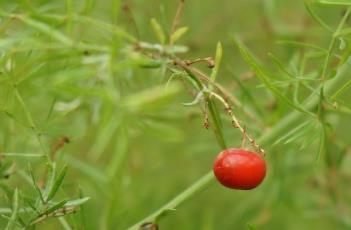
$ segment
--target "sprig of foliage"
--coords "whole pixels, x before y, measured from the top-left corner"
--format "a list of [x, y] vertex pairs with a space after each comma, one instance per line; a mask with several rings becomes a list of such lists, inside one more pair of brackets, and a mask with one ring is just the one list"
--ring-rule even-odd
[[[163, 219], [209, 187], [215, 180], [210, 171], [159, 208], [155, 207], [179, 189], [174, 181], [187, 183], [197, 176], [198, 167], [209, 168], [205, 159], [213, 155], [204, 154], [199, 157], [198, 152], [208, 152], [240, 144], [240, 137], [250, 143], [249, 147], [261, 152], [265, 149], [272, 173], [265, 187], [249, 196], [237, 193], [229, 198], [238, 203], [228, 211], [226, 206], [229, 202], [223, 194], [225, 214], [221, 212], [221, 223], [214, 227], [211, 221], [218, 213], [201, 207], [205, 220], [190, 217], [189, 227], [233, 229], [233, 223], [249, 222], [248, 228], [259, 228], [271, 219], [281, 219], [281, 210], [276, 209], [277, 202], [286, 202], [294, 208], [294, 202], [305, 203], [307, 208], [317, 204], [337, 212], [333, 218], [350, 227], [343, 206], [347, 197], [340, 181], [346, 181], [342, 162], [347, 161], [348, 141], [340, 134], [341, 126], [349, 124], [344, 117], [350, 115], [350, 106], [345, 99], [349, 93], [350, 29], [347, 25], [350, 8], [345, 11], [335, 31], [332, 20], [339, 19], [337, 15], [330, 16], [328, 23], [323, 20], [324, 16], [312, 5], [305, 3], [307, 12], [324, 30], [318, 31], [309, 20], [291, 27], [275, 11], [276, 1], [264, 1], [262, 29], [270, 41], [282, 35], [284, 39], [299, 36], [298, 40], [282, 40], [284, 55], [269, 55], [276, 69], [260, 61], [261, 57], [250, 39], [259, 37], [260, 31], [255, 31], [254, 35], [240, 34], [241, 40], [236, 39], [235, 43], [247, 65], [243, 66], [237, 58], [238, 52], [227, 50], [227, 40], [220, 35], [221, 27], [226, 28], [227, 21], [240, 29], [241, 25], [251, 28], [243, 21], [222, 20], [219, 26], [215, 20], [200, 20], [207, 25], [195, 27], [199, 37], [196, 43], [188, 43], [191, 50], [190, 59], [185, 59], [189, 48], [179, 43], [189, 37], [184, 35], [193, 27], [180, 25], [186, 1], [180, 0], [172, 22], [168, 23], [165, 5], [173, 6], [171, 1], [160, 4], [160, 18], [154, 9], [151, 21], [144, 15], [133, 18], [133, 7], [117, 0], [111, 2], [88, 0], [82, 2], [81, 9], [75, 1], [44, 1], [37, 3], [26, 1], [1, 3], [0, 18], [0, 93], [0, 146], [0, 186], [8, 201], [1, 201], [0, 213], [3, 218], [0, 223], [7, 228], [48, 229], [59, 224], [66, 229], [77, 228], [122, 229], [152, 208], [157, 210], [130, 228], [155, 228], [161, 221], [171, 221], [178, 217]], [[174, 161], [174, 165], [185, 163], [180, 160], [182, 151], [192, 152], [198, 161], [181, 170], [165, 168], [162, 163]], [[203, 41], [216, 34], [224, 43], [218, 42], [214, 57], [207, 56]], [[314, 1], [327, 9], [337, 5], [342, 9], [350, 4], [343, 1]], [[203, 126], [214, 133], [214, 138], [208, 138], [207, 133], [189, 124], [198, 124], [198, 120], [203, 120]], [[311, 41], [309, 35], [318, 33], [322, 44], [326, 34], [332, 38], [326, 49], [317, 38]], [[301, 202], [295, 193], [313, 194], [315, 201]], [[314, 158], [320, 159], [315, 166], [319, 174], [312, 177], [309, 168]], [[214, 7], [212, 12], [231, 6], [232, 2], [224, 1]], [[154, 32], [157, 43], [147, 42], [149, 30]], [[172, 185], [160, 185], [165, 181], [157, 180], [166, 174], [168, 181], [172, 181]], [[233, 54], [236, 60], [226, 69], [221, 67], [230, 61]], [[134, 36], [128, 32], [131, 26], [138, 33]], [[162, 149], [162, 154], [154, 155], [155, 149]], [[197, 20], [197, 12], [193, 11], [190, 16]], [[204, 28], [214, 28], [216, 33], [208, 32]], [[209, 2], [203, 2], [203, 6], [214, 6]], [[246, 19], [258, 13], [253, 9], [253, 15], [245, 15]], [[110, 8], [112, 13], [111, 20], [107, 19]], [[206, 190], [216, 195], [220, 191]], [[216, 204], [221, 202], [221, 197], [216, 197]], [[101, 7], [103, 14], [95, 15]], [[169, 31], [163, 27], [170, 23]], [[239, 73], [248, 67], [252, 70]], [[238, 133], [227, 127], [235, 127]], [[304, 180], [311, 176], [312, 182]], [[140, 23], [145, 26], [135, 29]]]

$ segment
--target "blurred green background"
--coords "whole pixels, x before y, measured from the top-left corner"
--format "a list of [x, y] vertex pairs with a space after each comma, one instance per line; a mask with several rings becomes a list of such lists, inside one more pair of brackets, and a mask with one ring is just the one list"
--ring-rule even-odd
[[[17, 88], [31, 116], [45, 148], [50, 149], [65, 135], [71, 141], [56, 153], [59, 166], [68, 163], [67, 175], [59, 192], [59, 197], [78, 198], [80, 193], [91, 198], [77, 213], [65, 217], [67, 222], [77, 229], [125, 229], [142, 219], [184, 190], [212, 168], [213, 160], [221, 150], [212, 132], [203, 128], [203, 115], [198, 106], [186, 107], [181, 103], [193, 101], [193, 97], [175, 80], [164, 90], [170, 74], [159, 69], [140, 68], [131, 56], [132, 44], [115, 31], [122, 29], [142, 41], [158, 42], [150, 25], [150, 18], [156, 18], [168, 33], [179, 1], [143, 0], [124, 1], [112, 0], [0, 0], [0, 153], [43, 153], [25, 110], [15, 93]], [[320, 128], [317, 120], [311, 120], [305, 115], [297, 125], [301, 128], [282, 134], [281, 139], [264, 146], [267, 152], [268, 174], [263, 184], [253, 191], [238, 191], [226, 189], [215, 182], [207, 189], [183, 204], [159, 222], [160, 229], [351, 229], [351, 222], [350, 119], [350, 90], [344, 90], [337, 100], [343, 109], [326, 108], [325, 118], [330, 127], [321, 161], [315, 162], [320, 146]], [[299, 73], [302, 58], [310, 51], [309, 47], [277, 42], [285, 40], [304, 42], [327, 49], [333, 34], [323, 28], [308, 14], [303, 1], [285, 0], [207, 1], [187, 0], [180, 25], [189, 27], [189, 31], [179, 42], [189, 47], [189, 52], [179, 55], [186, 60], [214, 56], [217, 41], [223, 43], [223, 59], [217, 81], [236, 97], [255, 119], [250, 118], [239, 108], [232, 109], [254, 137], [258, 138], [294, 110], [279, 100], [256, 78], [251, 74], [249, 66], [243, 60], [233, 41], [233, 36], [238, 36], [261, 61], [268, 70], [284, 94], [293, 95], [295, 84], [286, 80], [267, 53], [272, 53], [293, 73]], [[35, 191], [28, 181], [27, 166], [31, 164], [38, 179], [45, 171], [45, 158], [6, 157], [2, 162], [11, 162], [10, 177], [1, 181], [3, 187], [18, 188], [22, 196], [35, 196]], [[346, 9], [344, 6], [315, 5], [310, 1], [311, 7], [331, 28], [336, 29]], [[223, 131], [228, 147], [238, 147], [241, 143], [241, 133], [233, 127], [223, 111]], [[319, 75], [324, 58], [317, 55], [306, 63], [306, 77]], [[49, 218], [36, 229], [70, 229], [55, 218]], [[347, 36], [338, 42], [336, 50], [331, 59], [331, 63], [349, 49]], [[11, 201], [1, 192], [1, 207], [11, 207]], [[297, 99], [302, 101], [311, 93], [302, 87]], [[70, 41], [86, 42], [87, 46], [69, 46]], [[311, 88], [316, 88], [320, 82], [305, 80]], [[8, 218], [0, 218], [0, 226], [6, 226]], [[5, 13], [12, 13], [31, 20], [22, 19]], [[346, 42], [346, 51], [338, 48]], [[20, 207], [26, 207], [25, 203], [20, 200]], [[338, 163], [331, 164], [336, 155]], [[199, 65], [205, 73], [210, 71]], [[337, 65], [331, 64], [330, 72]], [[351, 23], [348, 19], [345, 28]], [[85, 16], [78, 19], [75, 15]]]

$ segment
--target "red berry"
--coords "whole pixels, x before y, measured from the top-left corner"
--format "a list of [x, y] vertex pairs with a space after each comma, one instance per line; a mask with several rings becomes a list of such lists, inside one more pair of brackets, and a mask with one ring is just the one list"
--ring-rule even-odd
[[223, 151], [219, 154], [215, 160], [213, 168], [214, 173], [218, 181], [223, 185], [229, 188], [235, 189], [248, 190], [252, 189], [258, 186], [263, 180], [266, 174], [266, 165], [264, 159], [259, 155], [253, 152], [242, 149], [229, 148]]

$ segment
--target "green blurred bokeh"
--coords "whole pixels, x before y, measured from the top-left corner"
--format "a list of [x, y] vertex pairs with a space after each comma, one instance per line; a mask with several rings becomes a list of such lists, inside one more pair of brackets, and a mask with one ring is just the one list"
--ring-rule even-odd
[[[150, 18], [156, 18], [168, 33], [179, 1], [143, 0], [126, 1], [100, 0], [65, 0], [9, 1], [1, 0], [0, 7], [2, 11], [27, 16], [48, 26], [51, 30], [47, 34], [17, 19], [1, 16], [0, 21], [0, 152], [37, 153], [41, 151], [24, 112], [14, 93], [13, 84], [17, 87], [48, 149], [63, 135], [72, 141], [57, 153], [59, 165], [67, 163], [69, 168], [60, 196], [77, 198], [80, 191], [91, 198], [78, 213], [66, 217], [68, 223], [80, 223], [82, 217], [86, 229], [125, 229], [157, 209], [193, 183], [212, 168], [213, 159], [221, 150], [211, 130], [203, 129], [203, 114], [197, 106], [185, 107], [181, 103], [193, 101], [193, 97], [175, 80], [163, 91], [170, 74], [163, 75], [160, 69], [141, 69], [128, 55], [132, 45], [99, 24], [74, 21], [72, 15], [79, 14], [125, 30], [142, 41], [157, 42], [150, 26]], [[350, 134], [351, 122], [349, 110], [345, 112], [334, 111], [326, 112], [326, 118], [332, 127], [327, 146], [333, 154], [346, 154], [340, 166], [330, 167], [325, 163], [315, 163], [319, 142], [318, 126], [312, 126], [295, 139], [279, 141], [263, 147], [267, 150], [268, 174], [263, 184], [253, 191], [229, 190], [216, 183], [183, 204], [160, 221], [160, 229], [351, 229], [350, 206]], [[257, 118], [255, 122], [239, 109], [232, 109], [254, 137], [258, 138], [293, 110], [280, 102], [254, 77], [250, 77], [249, 67], [243, 60], [233, 41], [233, 36], [238, 36], [274, 75], [279, 81], [281, 73], [266, 53], [272, 53], [294, 71], [305, 50], [298, 46], [276, 43], [280, 40], [304, 41], [326, 49], [333, 35], [316, 23], [306, 10], [303, 1], [284, 0], [210, 1], [190, 0], [186, 2], [180, 25], [189, 27], [189, 31], [179, 42], [189, 47], [189, 52], [179, 56], [185, 59], [213, 56], [217, 42], [222, 41], [224, 54], [217, 81], [240, 100], [243, 105]], [[24, 180], [28, 159], [7, 159], [15, 162], [15, 173], [1, 182], [20, 189], [22, 195], [34, 196], [35, 190]], [[312, 7], [331, 28], [336, 28], [346, 7]], [[55, 36], [54, 31], [60, 31], [70, 39], [108, 48], [106, 52], [65, 47]], [[236, 147], [241, 145], [241, 133], [233, 127], [221, 108], [225, 140], [229, 146]], [[63, 229], [58, 220], [52, 218], [39, 225], [36, 229]], [[38, 179], [44, 170], [45, 160], [30, 160]], [[321, 67], [324, 59], [313, 59], [306, 68], [309, 73]], [[339, 100], [350, 108], [350, 91], [340, 95]], [[8, 208], [11, 204], [1, 192], [1, 205]], [[302, 90], [299, 100], [303, 100], [309, 94]], [[250, 96], [237, 84], [239, 79]], [[8, 219], [2, 218], [0, 226], [5, 226]], [[287, 83], [285, 93], [291, 93]], [[200, 65], [204, 72], [210, 71]]]

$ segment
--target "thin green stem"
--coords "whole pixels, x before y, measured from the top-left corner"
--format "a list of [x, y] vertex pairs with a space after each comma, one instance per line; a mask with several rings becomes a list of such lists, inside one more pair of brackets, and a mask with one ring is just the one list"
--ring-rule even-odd
[[36, 126], [28, 109], [23, 99], [16, 86], [14, 88], [15, 94], [17, 99], [21, 105], [27, 119], [29, 123], [30, 127], [33, 131], [43, 152], [46, 156], [48, 161], [50, 162], [51, 160], [49, 153], [46, 149], [44, 144], [41, 138], [41, 135]]
[[324, 96], [324, 90], [325, 82], [327, 78], [327, 70], [329, 65], [330, 59], [332, 55], [333, 49], [337, 40], [339, 32], [340, 32], [344, 25], [351, 11], [351, 7], [349, 7], [339, 24], [336, 30], [333, 34], [332, 39], [329, 45], [327, 54], [325, 59], [324, 62], [322, 70], [322, 81], [320, 91], [320, 95], [318, 105], [318, 109], [317, 113], [319, 121], [320, 122], [322, 126], [322, 130], [320, 138], [320, 143], [319, 148], [317, 153], [316, 162], [318, 163], [320, 159], [323, 152], [325, 152], [325, 147], [326, 130], [325, 125], [326, 127], [325, 120], [323, 114], [324, 109], [323, 108], [323, 102], [325, 101]]
[[349, 7], [339, 24], [336, 31], [334, 33], [331, 41], [328, 48], [326, 58], [325, 58], [322, 70], [322, 83], [323, 85], [326, 79], [326, 74], [330, 60], [331, 55], [337, 39], [337, 37], [340, 31], [343, 27], [351, 11], [351, 7]]
[[166, 204], [156, 211], [141, 221], [129, 228], [127, 229], [130, 230], [139, 230], [140, 225], [147, 222], [152, 222], [156, 220], [157, 218], [166, 214], [170, 211], [175, 211], [175, 210], [180, 204], [194, 196], [206, 188], [214, 181], [214, 177], [212, 172], [209, 172], [206, 174], [191, 186], [185, 190], [180, 194]]
[[331, 99], [334, 100], [347, 89], [351, 86], [351, 79], [336, 92], [331, 96]]
[[212, 119], [213, 122], [211, 123], [214, 125], [213, 129], [212, 129], [217, 139], [217, 141], [221, 148], [224, 149], [227, 147], [223, 134], [220, 119], [221, 119], [218, 113], [218, 111], [215, 104], [214, 103], [209, 96], [208, 98], [207, 96], [206, 100], [208, 103], [209, 112], [210, 112]]

